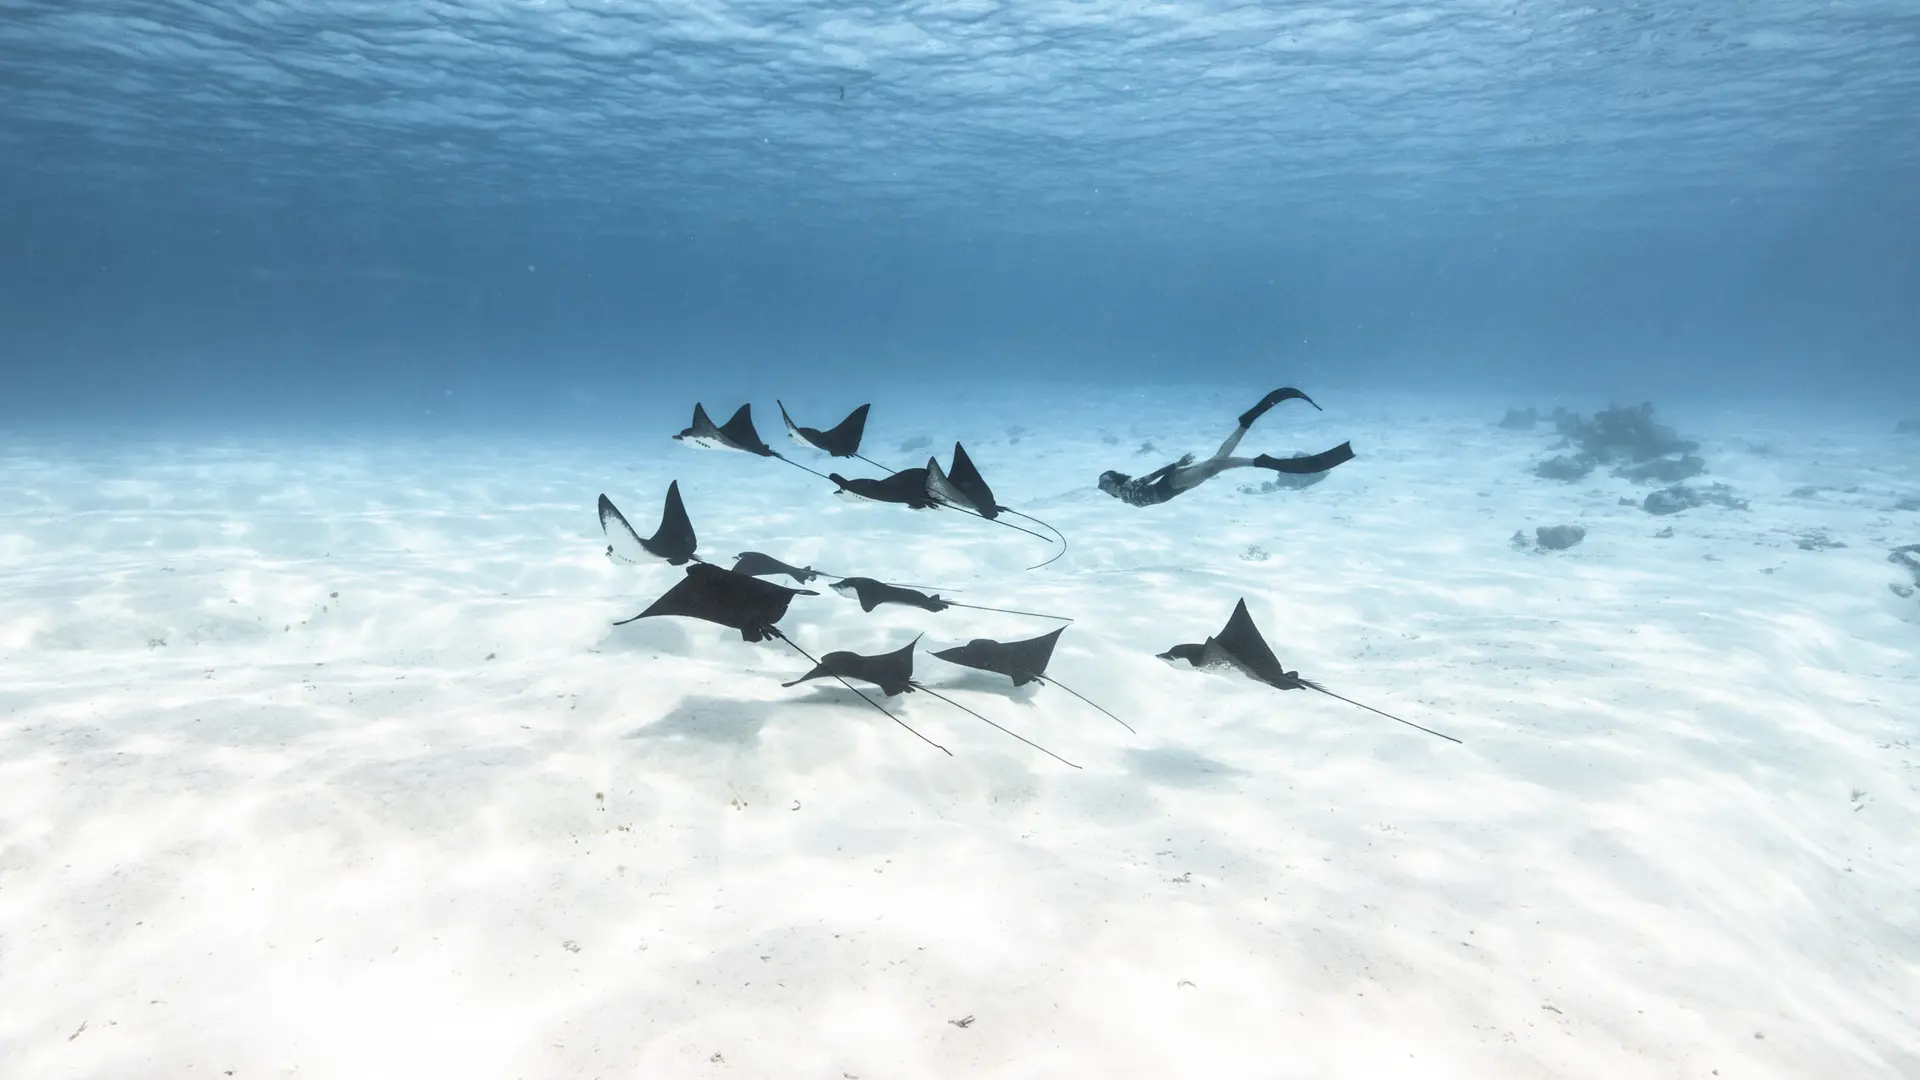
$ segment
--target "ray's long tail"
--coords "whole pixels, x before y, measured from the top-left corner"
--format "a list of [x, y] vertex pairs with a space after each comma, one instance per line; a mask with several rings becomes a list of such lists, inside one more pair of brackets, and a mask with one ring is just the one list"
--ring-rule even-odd
[[1055, 686], [1073, 696], [1106, 715], [1131, 733], [1138, 734], [1129, 724], [1108, 710], [1055, 679], [1047, 676], [1034, 676], [1048, 685]]
[[1000, 507], [1001, 512], [1011, 514], [1033, 522], [1052, 532], [1060, 545], [1060, 550], [1043, 562], [1027, 568], [1029, 570], [1041, 568], [1048, 565], [1064, 556], [1068, 545], [1063, 533], [1050, 524], [1025, 513], [1005, 507]]
[[913, 683], [914, 687], [954, 706], [1023, 743], [1075, 769], [1080, 769], [1081, 767], [1061, 757], [1053, 752], [1010, 730], [952, 699], [919, 683]]
[[1297, 680], [1305, 687], [1384, 717], [1457, 744], [1463, 744], [1460, 739], [1434, 730], [1371, 706], [1346, 697], [1309, 680]]
[[[935, 742], [906, 723], [837, 673], [829, 672], [832, 677], [884, 715], [923, 741], [951, 757], [953, 753], [945, 747]], [[816, 666], [820, 666], [820, 662], [781, 631], [773, 627], [767, 627], [771, 635], [782, 641]]]

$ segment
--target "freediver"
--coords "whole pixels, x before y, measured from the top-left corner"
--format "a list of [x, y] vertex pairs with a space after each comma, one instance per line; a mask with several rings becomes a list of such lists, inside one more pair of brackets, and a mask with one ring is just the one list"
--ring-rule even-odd
[[1355, 456], [1348, 442], [1315, 455], [1280, 459], [1264, 454], [1249, 458], [1232, 456], [1253, 423], [1279, 402], [1296, 398], [1321, 409], [1309, 396], [1289, 386], [1272, 391], [1239, 418], [1237, 426], [1211, 457], [1198, 461], [1191, 453], [1172, 463], [1138, 478], [1110, 469], [1099, 478], [1099, 489], [1134, 506], [1146, 506], [1164, 503], [1228, 469], [1254, 467], [1297, 476], [1325, 472]]

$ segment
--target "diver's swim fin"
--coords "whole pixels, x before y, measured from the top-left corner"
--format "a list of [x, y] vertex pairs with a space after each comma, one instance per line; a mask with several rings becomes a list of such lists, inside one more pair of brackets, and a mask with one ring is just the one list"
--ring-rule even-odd
[[1258, 455], [1254, 460], [1257, 467], [1288, 474], [1301, 475], [1325, 472], [1355, 457], [1349, 443], [1344, 442], [1338, 446], [1316, 455], [1288, 458], [1276, 458], [1266, 454]]
[[1270, 392], [1257, 404], [1239, 417], [1239, 427], [1248, 428], [1274, 406], [1283, 401], [1295, 399], [1303, 400], [1320, 411], [1319, 406], [1303, 392], [1291, 387], [1284, 387]]

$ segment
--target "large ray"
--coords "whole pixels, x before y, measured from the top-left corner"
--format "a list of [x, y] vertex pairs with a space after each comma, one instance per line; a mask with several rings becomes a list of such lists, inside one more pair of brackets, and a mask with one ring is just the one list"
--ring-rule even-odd
[[790, 588], [697, 561], [686, 568], [685, 577], [640, 614], [614, 624], [623, 625], [643, 618], [673, 616], [694, 618], [739, 630], [744, 640], [754, 642], [780, 636], [775, 624], [784, 617], [794, 596], [819, 594], [813, 591]]
[[[688, 617], [739, 630], [744, 641], [779, 640], [817, 666], [820, 662], [774, 625], [785, 616], [793, 596], [818, 595], [814, 591], [793, 589], [697, 561], [687, 567], [686, 576], [639, 615], [614, 623], [619, 626], [649, 617]], [[952, 752], [930, 740], [841, 677], [843, 685], [910, 733], [945, 753]]]
[[779, 454], [763, 441], [753, 423], [750, 403], [742, 405], [724, 425], [715, 425], [700, 403], [696, 403], [691, 424], [672, 438], [700, 448], [739, 451], [757, 456], [773, 458], [824, 479], [825, 475]]

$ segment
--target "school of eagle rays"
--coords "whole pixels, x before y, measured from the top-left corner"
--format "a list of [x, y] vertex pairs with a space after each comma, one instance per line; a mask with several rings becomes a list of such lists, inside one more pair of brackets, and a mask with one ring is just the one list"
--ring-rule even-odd
[[[864, 613], [889, 604], [935, 613], [957, 607], [1062, 623], [1040, 636], [1008, 641], [976, 637], [964, 645], [930, 652], [939, 661], [1006, 677], [1014, 687], [1036, 684], [1056, 687], [1134, 732], [1125, 720], [1049, 675], [1046, 669], [1071, 617], [960, 603], [910, 585], [795, 566], [760, 551], [741, 551], [726, 568], [700, 557], [696, 535], [676, 479], [667, 486], [659, 528], [643, 538], [605, 493], [598, 498], [598, 515], [612, 559], [633, 564], [655, 559], [686, 568], [684, 577], [641, 612], [614, 625], [655, 617], [687, 617], [737, 630], [747, 642], [779, 641], [811, 665], [783, 687], [830, 677], [925, 744], [950, 755], [951, 751], [910, 725], [855, 683], [867, 684], [885, 698], [918, 691], [939, 699], [1073, 769], [1081, 767], [916, 679], [914, 665], [920, 634], [893, 651], [869, 655], [836, 649], [814, 657], [778, 627], [795, 598], [821, 595], [805, 585], [824, 579], [833, 591], [856, 600]], [[726, 423], [716, 425], [700, 403], [694, 406], [692, 423], [673, 438], [699, 448], [732, 451], [781, 461], [832, 483], [839, 494], [921, 510], [953, 510], [1057, 544], [1060, 549], [1030, 570], [1049, 564], [1066, 553], [1066, 537], [1045, 523], [1001, 504], [962, 445], [956, 442], [948, 465], [931, 456], [925, 466], [892, 471], [859, 452], [870, 405], [859, 405], [840, 423], [828, 430], [798, 425], [779, 402], [782, 419], [792, 442], [840, 461], [856, 461], [881, 471], [883, 477], [848, 477], [837, 471], [821, 472], [768, 447], [754, 427], [750, 404], [743, 404]], [[1280, 690], [1310, 689], [1457, 744], [1458, 739], [1343, 696], [1285, 669], [1254, 623], [1242, 597], [1221, 630], [1203, 642], [1175, 644], [1157, 657], [1201, 669], [1233, 672]], [[1253, 417], [1277, 400], [1310, 398], [1291, 387], [1272, 392]], [[1002, 515], [1022, 518], [1052, 536], [1015, 524]], [[791, 586], [768, 580], [785, 576]]]

